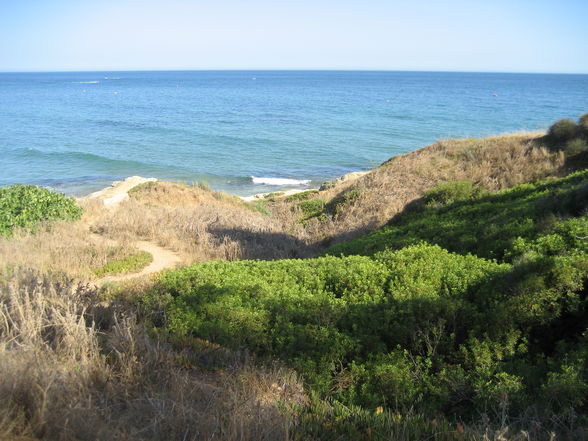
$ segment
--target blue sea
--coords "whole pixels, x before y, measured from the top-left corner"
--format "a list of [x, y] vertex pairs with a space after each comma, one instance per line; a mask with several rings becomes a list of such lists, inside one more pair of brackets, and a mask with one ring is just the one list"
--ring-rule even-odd
[[0, 73], [0, 185], [19, 183], [43, 185], [68, 194], [82, 195], [109, 185], [112, 181], [135, 175], [187, 182], [207, 181], [212, 188], [240, 195], [290, 188], [309, 188], [348, 172], [370, 169], [394, 155], [408, 152], [444, 138], [479, 137], [516, 131], [543, 130], [560, 117], [576, 118], [588, 110], [588, 75], [346, 71], [204, 71], [132, 72]]

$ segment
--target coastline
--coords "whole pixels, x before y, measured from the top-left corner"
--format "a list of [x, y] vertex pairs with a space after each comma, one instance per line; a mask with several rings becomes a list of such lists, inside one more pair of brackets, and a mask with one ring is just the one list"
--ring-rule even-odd
[[[144, 183], [151, 182], [164, 181], [153, 177], [143, 177], [135, 175], [124, 179], [112, 182], [111, 185], [100, 190], [75, 198], [79, 200], [90, 200], [95, 199], [102, 200], [105, 206], [110, 206], [115, 205], [129, 198], [128, 192], [133, 188]], [[349, 182], [357, 179], [370, 172], [368, 171], [358, 171], [345, 174], [329, 181], [325, 181], [320, 187], [296, 188], [286, 188], [275, 191], [256, 193], [246, 196], [233, 195], [246, 202], [264, 199], [270, 195], [274, 195], [280, 197], [285, 197], [312, 190], [319, 190], [333, 187], [345, 182]]]

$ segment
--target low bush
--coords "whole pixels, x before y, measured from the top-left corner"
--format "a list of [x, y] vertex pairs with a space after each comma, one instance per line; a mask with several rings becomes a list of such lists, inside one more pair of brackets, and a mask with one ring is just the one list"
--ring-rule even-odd
[[314, 199], [310, 200], [305, 200], [297, 204], [298, 208], [307, 216], [315, 215], [323, 211], [325, 205], [325, 201], [321, 199]]
[[523, 184], [501, 192], [467, 200], [459, 200], [444, 206], [428, 206], [418, 212], [408, 211], [394, 219], [389, 225], [354, 240], [335, 245], [327, 250], [327, 254], [336, 255], [344, 254], [348, 255], [357, 254], [368, 255], [387, 249], [396, 249], [425, 240], [430, 243], [435, 243], [451, 251], [462, 253], [472, 253], [481, 257], [503, 259], [517, 237], [533, 238], [543, 229], [543, 220], [551, 216], [579, 216], [588, 206], [586, 195], [588, 183], [588, 171], [581, 171], [560, 179], [540, 181], [533, 184]]
[[570, 119], [561, 119], [553, 124], [548, 131], [548, 135], [551, 140], [556, 143], [564, 143], [572, 139], [578, 135], [579, 131], [576, 122]]
[[424, 202], [429, 206], [438, 206], [447, 205], [460, 200], [474, 199], [486, 193], [485, 189], [475, 185], [468, 181], [455, 181], [451, 182], [443, 183], [426, 192], [423, 198]]
[[588, 113], [584, 113], [579, 119], [579, 125], [580, 129], [585, 137], [588, 138]]
[[[204, 338], [233, 348], [247, 348], [260, 356], [277, 357], [302, 373], [311, 387], [323, 397], [370, 408], [381, 406], [403, 412], [413, 409], [431, 415], [440, 412], [449, 415], [471, 416], [485, 409], [499, 410], [505, 399], [515, 411], [532, 404], [527, 398], [543, 392], [541, 388], [564, 381], [567, 363], [562, 351], [581, 350], [578, 340], [588, 325], [585, 313], [586, 300], [582, 290], [588, 273], [588, 260], [584, 241], [573, 237], [587, 227], [570, 221], [553, 239], [546, 235], [518, 244], [516, 265], [501, 264], [469, 255], [452, 254], [436, 246], [421, 244], [394, 251], [387, 250], [372, 256], [325, 257], [307, 260], [212, 262], [166, 273], [147, 303], [163, 305], [166, 329], [173, 335]], [[578, 389], [560, 389], [557, 403], [568, 402], [581, 409], [585, 404]], [[583, 369], [575, 365], [577, 384], [588, 379]], [[556, 406], [545, 397], [544, 406]], [[537, 335], [550, 336], [538, 340]]]
[[153, 260], [153, 256], [149, 253], [145, 251], [140, 251], [123, 258], [110, 261], [100, 268], [94, 270], [94, 274], [99, 277], [124, 273], [138, 271], [149, 265]]
[[574, 156], [588, 152], [588, 141], [580, 138], [576, 138], [568, 141], [565, 147], [565, 152], [567, 156]]
[[295, 193], [284, 198], [285, 202], [292, 202], [303, 201], [307, 200], [313, 196], [319, 194], [318, 190], [306, 190], [308, 191], [298, 192], [300, 193]]
[[41, 187], [30, 185], [14, 185], [0, 188], [0, 235], [10, 236], [15, 228], [25, 228], [32, 229], [41, 222], [59, 220], [77, 220], [81, 217], [83, 210], [76, 203], [74, 199]]

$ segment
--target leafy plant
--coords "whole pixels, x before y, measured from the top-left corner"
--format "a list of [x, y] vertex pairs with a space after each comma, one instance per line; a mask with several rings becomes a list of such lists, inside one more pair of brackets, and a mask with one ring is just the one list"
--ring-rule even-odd
[[25, 228], [33, 230], [40, 222], [60, 220], [78, 220], [84, 211], [77, 205], [74, 199], [37, 186], [19, 184], [0, 188], [0, 235], [10, 236], [15, 228]]
[[451, 251], [462, 253], [473, 253], [481, 257], [502, 259], [507, 253], [516, 237], [532, 238], [541, 230], [543, 219], [556, 215], [580, 215], [588, 206], [586, 195], [588, 188], [588, 171], [581, 171], [557, 180], [546, 180], [531, 184], [523, 184], [501, 192], [467, 200], [459, 200], [444, 206], [429, 205], [419, 212], [408, 211], [394, 219], [391, 224], [352, 241], [337, 244], [327, 250], [327, 254], [335, 255], [344, 254], [359, 254], [368, 255], [387, 249], [396, 249], [425, 240], [430, 243], [436, 243]]
[[153, 256], [149, 253], [145, 251], [140, 251], [123, 258], [110, 261], [102, 267], [94, 270], [94, 274], [99, 277], [124, 273], [138, 271], [149, 265], [153, 260]]
[[423, 198], [425, 203], [429, 206], [438, 206], [447, 205], [455, 202], [461, 200], [473, 199], [479, 197], [487, 192], [486, 190], [481, 187], [475, 185], [468, 181], [454, 181], [452, 182], [442, 183], [425, 193]]
[[551, 140], [556, 143], [564, 143], [572, 139], [578, 135], [578, 125], [573, 120], [569, 119], [561, 119], [553, 124], [548, 131], [548, 135]]

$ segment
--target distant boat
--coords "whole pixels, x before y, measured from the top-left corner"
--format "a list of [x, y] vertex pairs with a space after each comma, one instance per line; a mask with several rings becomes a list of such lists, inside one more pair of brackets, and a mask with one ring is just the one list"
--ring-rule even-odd
[[492, 94], [493, 97], [497, 97], [499, 95], [495, 93]]

